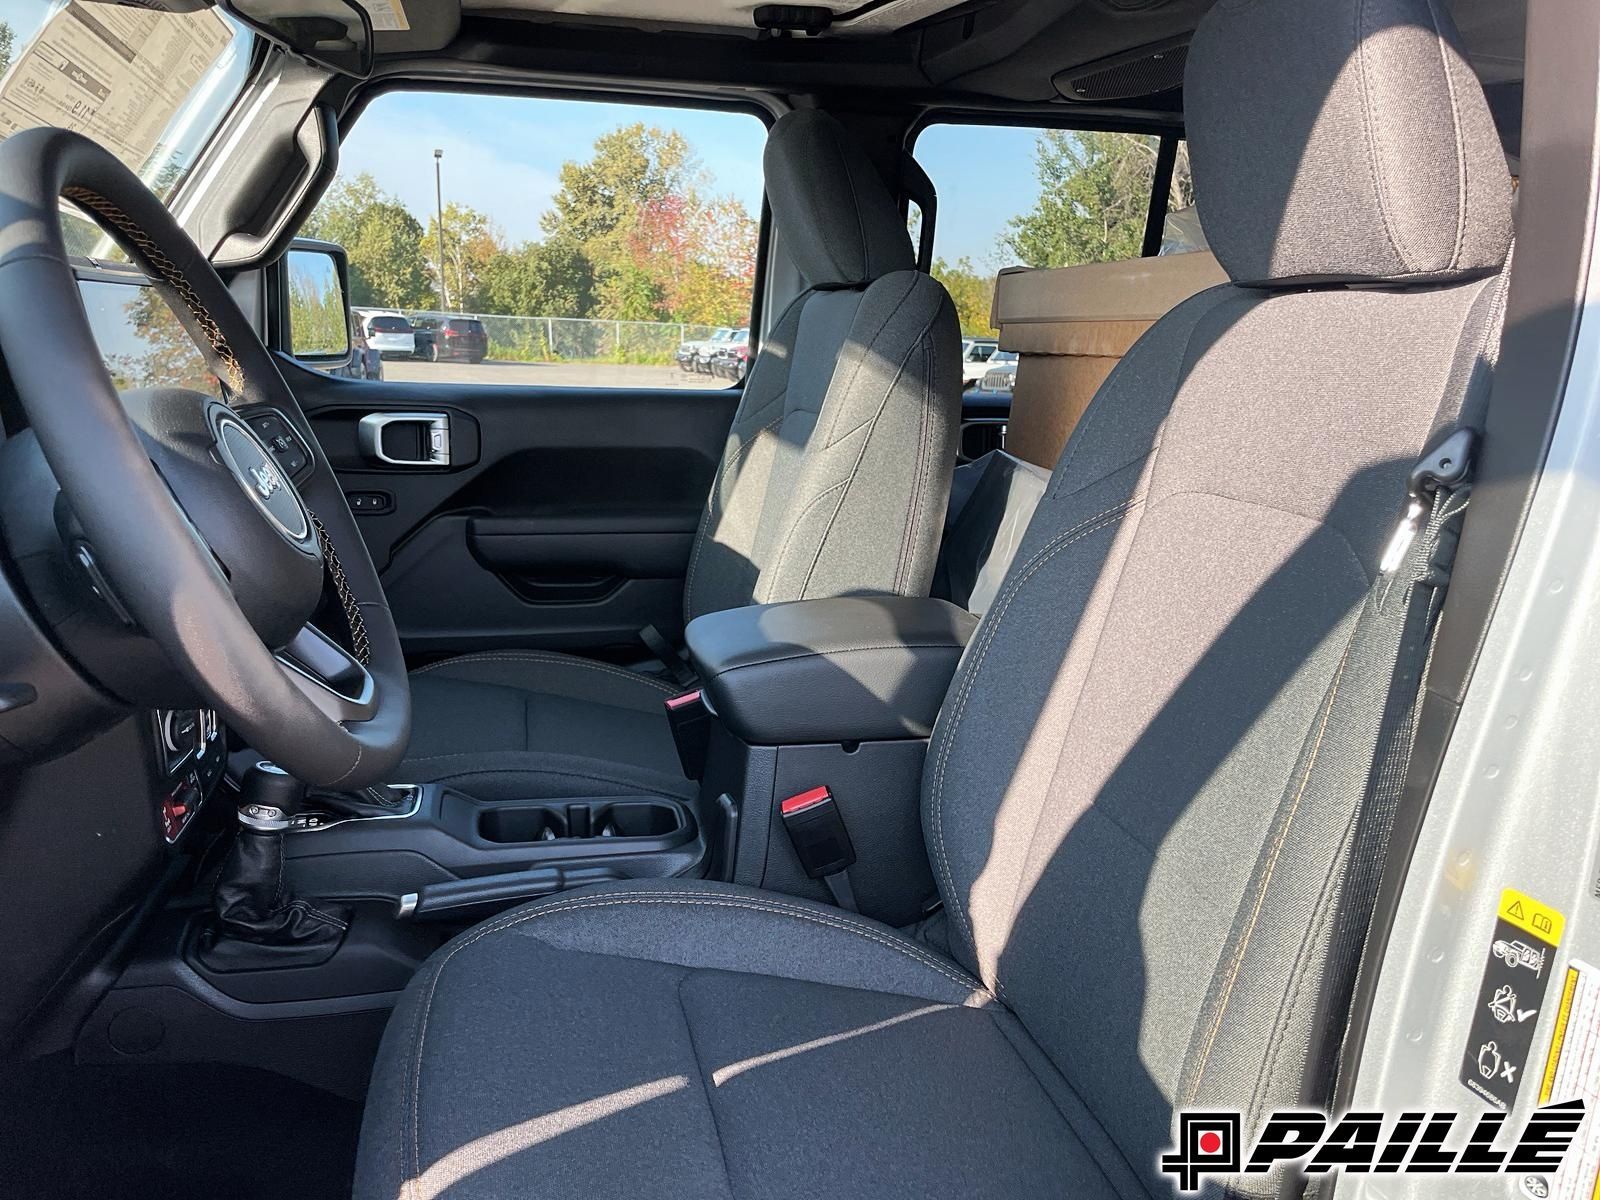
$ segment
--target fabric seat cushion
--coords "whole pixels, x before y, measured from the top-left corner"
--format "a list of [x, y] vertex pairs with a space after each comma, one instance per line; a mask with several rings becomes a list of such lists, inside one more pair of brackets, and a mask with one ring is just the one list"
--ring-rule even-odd
[[496, 650], [444, 660], [411, 673], [414, 729], [410, 750], [396, 777], [400, 782], [446, 782], [482, 799], [524, 799], [557, 796], [650, 794], [692, 798], [695, 786], [683, 776], [662, 702], [679, 690], [669, 682], [609, 664], [556, 653], [515, 650]]
[[404, 995], [384, 1039], [362, 1136], [357, 1198], [666, 1196], [731, 1197], [1116, 1196], [1137, 1191], [1099, 1129], [1082, 1121], [1012, 1017], [956, 965], [887, 927], [822, 906], [729, 885], [645, 882], [580, 890], [512, 912], [463, 935], [436, 954]]

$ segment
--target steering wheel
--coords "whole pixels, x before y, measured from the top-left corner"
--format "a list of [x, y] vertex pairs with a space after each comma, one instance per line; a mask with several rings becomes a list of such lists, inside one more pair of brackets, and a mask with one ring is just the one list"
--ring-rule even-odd
[[[307, 783], [352, 789], [385, 779], [404, 754], [410, 729], [410, 690], [399, 640], [374, 567], [332, 470], [275, 362], [207, 260], [154, 195], [111, 154], [86, 137], [51, 127], [17, 132], [0, 147], [0, 348], [37, 443], [72, 515], [80, 562], [90, 562], [137, 627], [252, 746]], [[158, 389], [120, 395], [103, 362], [65, 246], [59, 208], [63, 196], [89, 215], [142, 267], [194, 340], [227, 401], [192, 390]], [[310, 450], [310, 470], [297, 486], [277, 464], [246, 418], [259, 405], [283, 413]], [[338, 598], [350, 649], [310, 625], [327, 577]]]

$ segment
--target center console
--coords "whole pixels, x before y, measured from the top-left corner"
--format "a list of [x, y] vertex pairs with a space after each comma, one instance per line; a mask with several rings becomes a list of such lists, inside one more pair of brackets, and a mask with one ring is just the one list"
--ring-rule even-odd
[[681, 801], [646, 795], [484, 802], [436, 783], [403, 788], [410, 800], [394, 817], [351, 818], [317, 811], [314, 795], [287, 840], [288, 876], [297, 890], [327, 898], [380, 898], [394, 902], [396, 917], [408, 920], [464, 920], [586, 883], [640, 877], [701, 875], [707, 846], [692, 806]]
[[[689, 655], [702, 681], [703, 703], [714, 718], [707, 729], [701, 808], [738, 814], [730, 877], [735, 882], [824, 901], [851, 901], [865, 914], [898, 926], [916, 922], [935, 893], [922, 836], [919, 789], [928, 739], [977, 618], [955, 605], [936, 599], [880, 596], [826, 598], [728, 610], [699, 617], [686, 630]], [[853, 861], [837, 872], [827, 862], [803, 860], [800, 816], [814, 814], [824, 790]], [[845, 875], [849, 889], [844, 899], [831, 875]]]
[[700, 785], [692, 801], [645, 794], [482, 801], [442, 784], [379, 786], [347, 794], [309, 791], [245, 750], [224, 763], [224, 736], [209, 712], [159, 712], [154, 732], [163, 773], [162, 830], [167, 839], [206, 844], [193, 827], [198, 801], [227, 775], [239, 790], [236, 832], [197, 856], [186, 899], [168, 904], [154, 917], [76, 1038], [79, 1061], [232, 1061], [267, 1066], [346, 1095], [359, 1095], [393, 1000], [431, 953], [461, 929], [510, 907], [586, 884], [635, 879], [712, 878], [835, 903], [901, 927], [919, 921], [936, 895], [923, 841], [919, 795], [928, 739], [976, 620], [963, 609], [932, 598], [842, 597], [745, 608], [701, 616], [687, 627], [688, 652], [700, 684], [666, 704], [686, 774]]

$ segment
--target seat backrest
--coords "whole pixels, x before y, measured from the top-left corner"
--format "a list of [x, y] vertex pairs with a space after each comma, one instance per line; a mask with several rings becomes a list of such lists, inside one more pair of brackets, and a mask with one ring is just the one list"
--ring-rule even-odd
[[1109, 377], [1066, 446], [1010, 573], [968, 648], [934, 735], [924, 777], [924, 828], [955, 954], [999, 994], [1064, 1077], [1065, 1099], [1103, 1127], [1107, 1160], [1156, 1194], [1168, 1194], [1156, 1157], [1171, 1144], [1176, 1107], [1237, 1107], [1252, 1129], [1261, 1109], [1315, 1098], [1317, 1030], [1341, 1024], [1318, 1007], [1348, 833], [1368, 764], [1353, 764], [1340, 800], [1310, 800], [1304, 785], [1321, 749], [1320, 722], [1340, 685], [1351, 626], [1404, 504], [1408, 470], [1460, 403], [1460, 363], [1492, 357], [1510, 233], [1510, 180], [1485, 100], [1451, 27], [1434, 0], [1218, 0], [1191, 43], [1184, 96], [1196, 191], [1209, 242], [1233, 282], [1198, 293], [1157, 322]]
[[685, 584], [685, 618], [743, 605], [864, 592], [922, 595], [931, 582], [959, 429], [961, 384], [958, 322], [944, 287], [916, 269], [906, 225], [881, 177], [861, 148], [836, 119], [818, 110], [800, 110], [782, 116], [770, 131], [764, 159], [767, 194], [783, 243], [810, 287], [787, 308], [764, 340], [749, 374], [697, 535]]

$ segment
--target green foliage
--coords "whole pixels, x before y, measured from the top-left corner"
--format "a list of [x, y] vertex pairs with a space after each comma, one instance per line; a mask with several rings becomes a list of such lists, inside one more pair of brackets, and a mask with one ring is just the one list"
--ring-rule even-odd
[[595, 303], [595, 282], [593, 266], [579, 248], [565, 240], [550, 239], [540, 243], [527, 243], [498, 255], [485, 266], [482, 277], [483, 311], [504, 314], [539, 315], [581, 315], [592, 311]]
[[345, 247], [349, 262], [351, 305], [402, 308], [432, 304], [437, 296], [423, 249], [423, 228], [396, 197], [381, 190], [368, 172], [353, 179], [335, 186], [320, 202], [303, 231], [308, 236], [332, 241]]
[[[542, 220], [544, 240], [509, 246], [501, 230], [484, 214], [460, 204], [446, 204], [443, 214], [443, 264], [439, 264], [439, 219], [431, 215], [424, 227], [366, 173], [336, 187], [319, 205], [304, 232], [345, 246], [351, 266], [351, 302], [356, 305], [498, 314], [736, 325], [749, 318], [755, 268], [757, 224], [734, 198], [706, 195], [705, 177], [683, 135], [635, 123], [599, 136], [588, 159], [563, 164], [560, 189]], [[491, 333], [491, 356], [531, 362], [564, 355], [544, 343], [544, 335], [510, 329]]]
[[1013, 218], [1000, 240], [1001, 249], [1031, 267], [1055, 267], [1134, 258], [1140, 256], [1153, 179], [1158, 139], [1152, 136], [1102, 132], [1049, 130], [1040, 133], [1034, 157], [1042, 191], [1032, 211]]
[[[345, 352], [349, 346], [349, 332], [337, 278], [332, 270], [318, 271], [297, 264], [298, 253], [290, 253], [288, 276], [288, 300], [292, 353], [297, 356], [330, 356]], [[325, 256], [317, 255], [320, 264], [332, 264]]]
[[991, 319], [996, 277], [995, 273], [982, 273], [975, 269], [969, 258], [963, 257], [950, 264], [941, 258], [935, 258], [931, 273], [947, 290], [955, 306], [962, 335], [996, 337], [997, 331], [991, 323]]
[[14, 51], [15, 31], [8, 22], [0, 21], [0, 76], [10, 67]]
[[588, 162], [567, 161], [560, 170], [561, 186], [541, 224], [546, 234], [589, 249], [629, 227], [637, 213], [648, 204], [692, 189], [701, 179], [702, 171], [683, 135], [636, 123], [613, 130], [597, 139]]

